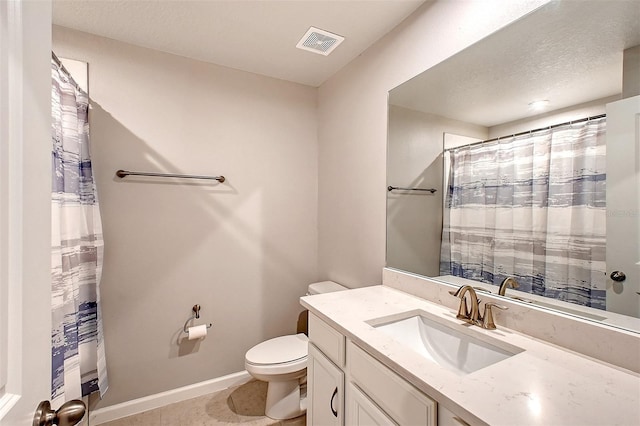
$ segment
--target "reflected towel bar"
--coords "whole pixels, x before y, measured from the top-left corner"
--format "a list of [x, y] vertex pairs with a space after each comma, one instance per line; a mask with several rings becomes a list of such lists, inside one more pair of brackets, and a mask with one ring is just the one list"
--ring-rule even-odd
[[390, 192], [394, 190], [413, 191], [427, 191], [431, 193], [432, 194], [436, 192], [437, 190], [433, 188], [406, 188], [400, 187], [388, 186], [387, 189]]
[[122, 178], [129, 175], [136, 176], [164, 177], [174, 178], [197, 179], [216, 180], [221, 183], [226, 180], [224, 176], [211, 176], [189, 175], [180, 174], [164, 173], [140, 172], [121, 170], [115, 172], [117, 177]]

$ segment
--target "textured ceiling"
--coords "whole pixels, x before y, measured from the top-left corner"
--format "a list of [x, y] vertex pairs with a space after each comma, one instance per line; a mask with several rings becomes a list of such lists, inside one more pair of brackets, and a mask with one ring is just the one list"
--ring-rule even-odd
[[[242, 70], [313, 86], [318, 86], [396, 26], [422, 4], [425, 0], [289, 0], [285, 1], [267, 0], [214, 0], [204, 1], [182, 0], [135, 0], [123, 1], [101, 0], [53, 0], [53, 23], [62, 26], [141, 46]], [[311, 25], [346, 37], [345, 41], [328, 57], [297, 49], [296, 44]]]
[[527, 106], [532, 101], [546, 99], [550, 101], [549, 110], [555, 110], [619, 94], [622, 90], [622, 68], [623, 50], [640, 44], [640, 0], [614, 1], [583, 0], [555, 2], [548, 4], [391, 91], [390, 100], [393, 104], [488, 127], [542, 113], [533, 111]]

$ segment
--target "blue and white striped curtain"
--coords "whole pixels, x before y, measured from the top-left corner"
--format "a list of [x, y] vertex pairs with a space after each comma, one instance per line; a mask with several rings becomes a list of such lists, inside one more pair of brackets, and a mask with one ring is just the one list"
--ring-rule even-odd
[[54, 405], [99, 391], [103, 394], [107, 386], [99, 286], [102, 264], [103, 245], [101, 221], [89, 150], [88, 95], [74, 84], [73, 80], [52, 59], [52, 215], [52, 401]]
[[507, 276], [514, 276], [520, 285], [518, 290], [601, 309], [606, 308], [605, 265], [606, 221], [605, 145], [606, 117], [484, 144], [457, 148], [445, 152], [445, 198], [440, 275], [454, 275], [497, 285]]

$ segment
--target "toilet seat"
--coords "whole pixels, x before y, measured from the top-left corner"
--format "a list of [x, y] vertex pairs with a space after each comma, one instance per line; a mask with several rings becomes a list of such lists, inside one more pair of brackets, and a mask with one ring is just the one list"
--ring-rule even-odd
[[245, 358], [245, 366], [247, 371], [259, 374], [286, 374], [291, 373], [305, 369], [307, 365], [308, 347], [308, 340], [307, 336], [301, 333], [296, 335], [290, 335], [277, 337], [266, 341], [259, 344], [247, 351]]

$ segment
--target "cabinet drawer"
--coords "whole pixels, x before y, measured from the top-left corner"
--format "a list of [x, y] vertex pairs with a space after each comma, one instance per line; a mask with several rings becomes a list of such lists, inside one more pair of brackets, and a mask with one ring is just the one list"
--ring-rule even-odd
[[352, 381], [356, 384], [397, 423], [403, 425], [436, 425], [436, 402], [419, 391], [395, 373], [354, 344], [350, 340], [347, 344], [347, 361]]
[[314, 344], [332, 361], [339, 367], [344, 367], [345, 363], [345, 337], [326, 323], [310, 312], [308, 325], [309, 329], [309, 339]]

